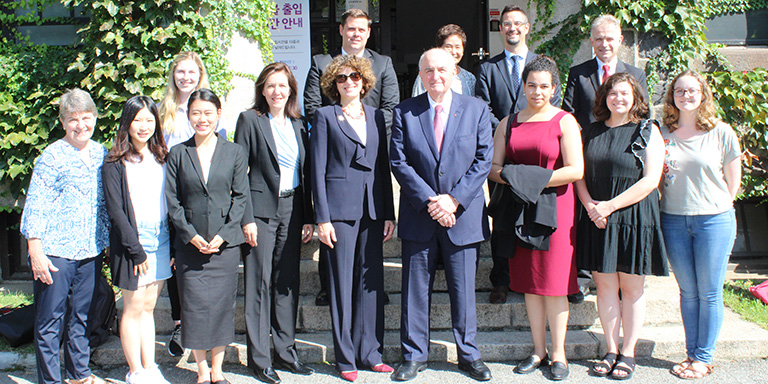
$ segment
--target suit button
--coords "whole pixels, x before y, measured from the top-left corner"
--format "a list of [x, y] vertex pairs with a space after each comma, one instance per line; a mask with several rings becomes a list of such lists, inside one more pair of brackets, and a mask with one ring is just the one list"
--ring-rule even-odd
[[440, 171], [439, 174], [439, 176], [444, 176], [445, 172], [444, 171]]
[[204, 193], [204, 197], [208, 197], [208, 193]]

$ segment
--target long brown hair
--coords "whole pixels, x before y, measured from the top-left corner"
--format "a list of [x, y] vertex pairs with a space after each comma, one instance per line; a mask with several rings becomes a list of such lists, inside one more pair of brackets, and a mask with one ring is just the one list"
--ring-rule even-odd
[[624, 82], [629, 83], [632, 89], [633, 97], [633, 104], [628, 112], [628, 116], [631, 122], [636, 123], [642, 119], [648, 117], [649, 109], [640, 85], [634, 77], [628, 73], [620, 72], [612, 75], [606, 79], [605, 83], [598, 88], [593, 109], [596, 121], [605, 121], [609, 119], [612, 112], [608, 109], [606, 100], [608, 95], [615, 85]]
[[669, 84], [664, 98], [663, 109], [663, 121], [670, 132], [674, 132], [678, 127], [679, 112], [674, 99], [674, 88], [676, 83], [681, 77], [690, 76], [696, 79], [700, 85], [701, 89], [701, 102], [697, 112], [696, 126], [698, 130], [706, 132], [714, 128], [718, 121], [716, 109], [713, 99], [713, 94], [705, 78], [697, 72], [692, 70], [685, 70], [674, 78]]
[[136, 116], [141, 110], [146, 108], [152, 113], [155, 118], [155, 130], [147, 143], [149, 149], [159, 164], [164, 164], [167, 156], [168, 152], [159, 121], [158, 110], [154, 101], [147, 96], [133, 96], [127, 101], [123, 109], [118, 130], [114, 140], [114, 144], [107, 157], [107, 162], [125, 161], [134, 162], [134, 163], [143, 161], [143, 155], [136, 150], [131, 141], [129, 130], [132, 123]]
[[264, 87], [267, 80], [272, 74], [281, 72], [285, 73], [288, 80], [288, 84], [290, 89], [290, 94], [285, 106], [285, 115], [291, 118], [298, 119], [301, 115], [298, 105], [297, 96], [298, 89], [297, 82], [288, 65], [282, 62], [276, 62], [268, 65], [263, 69], [256, 81], [255, 98], [254, 104], [252, 108], [257, 111], [259, 115], [263, 115], [269, 112], [269, 106], [263, 94]]

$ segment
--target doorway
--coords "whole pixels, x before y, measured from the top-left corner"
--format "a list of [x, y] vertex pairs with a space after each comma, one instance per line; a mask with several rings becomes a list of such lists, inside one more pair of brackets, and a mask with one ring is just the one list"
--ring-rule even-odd
[[480, 60], [488, 58], [475, 55], [481, 47], [486, 53], [488, 49], [488, 21], [487, 0], [472, 1], [462, 0], [393, 0], [395, 5], [392, 9], [393, 16], [392, 47], [392, 58], [399, 80], [402, 100], [411, 96], [412, 87], [418, 73], [418, 59], [425, 50], [434, 47], [436, 31], [445, 24], [455, 24], [461, 26], [467, 36], [467, 42], [460, 66], [470, 72], [475, 73]]

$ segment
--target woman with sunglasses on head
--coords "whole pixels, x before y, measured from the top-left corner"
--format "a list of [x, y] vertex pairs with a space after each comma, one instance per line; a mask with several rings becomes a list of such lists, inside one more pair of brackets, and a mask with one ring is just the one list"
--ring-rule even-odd
[[126, 102], [113, 146], [102, 169], [105, 200], [111, 221], [110, 252], [112, 282], [122, 290], [124, 304], [120, 324], [120, 339], [129, 369], [125, 380], [126, 384], [139, 384], [147, 382], [168, 384], [155, 363], [155, 332], [153, 311], [164, 281], [171, 276], [170, 249], [166, 202], [164, 193], [166, 148], [159, 122], [157, 108], [153, 100], [146, 96], [134, 96]]
[[[168, 154], [165, 192], [170, 220], [174, 226], [173, 243], [184, 327], [181, 333], [182, 345], [191, 349], [197, 364], [197, 384], [228, 384], [222, 371], [225, 347], [234, 341], [235, 319], [235, 305], [240, 257], [240, 245], [245, 241], [241, 221], [252, 224], [254, 220], [243, 220], [249, 193], [247, 174], [247, 157], [241, 146], [227, 141], [213, 132], [221, 115], [221, 101], [210, 89], [200, 89], [191, 94], [188, 105], [188, 116], [195, 133], [192, 138], [172, 148]], [[211, 349], [211, 365], [209, 368], [206, 358], [206, 351]]]
[[662, 180], [661, 223], [670, 264], [680, 289], [680, 307], [686, 338], [686, 359], [671, 369], [672, 374], [684, 379], [703, 378], [712, 372], [713, 353], [723, 320], [723, 287], [727, 264], [736, 237], [736, 223], [733, 202], [741, 183], [741, 151], [737, 136], [732, 128], [718, 119], [711, 90], [705, 79], [698, 72], [686, 70], [675, 77], [669, 85], [664, 100], [664, 126], [660, 129], [666, 146]]
[[330, 303], [337, 368], [343, 379], [354, 382], [357, 378], [358, 363], [377, 372], [393, 372], [392, 368], [382, 362], [384, 321], [383, 258], [382, 243], [392, 237], [394, 229], [394, 206], [386, 139], [386, 128], [382, 112], [361, 103], [361, 99], [376, 83], [369, 60], [351, 55], [343, 55], [334, 59], [326, 69], [321, 79], [323, 93], [338, 104], [317, 109], [314, 118], [310, 144], [312, 185], [315, 216], [321, 243], [320, 257], [325, 258], [329, 269]]

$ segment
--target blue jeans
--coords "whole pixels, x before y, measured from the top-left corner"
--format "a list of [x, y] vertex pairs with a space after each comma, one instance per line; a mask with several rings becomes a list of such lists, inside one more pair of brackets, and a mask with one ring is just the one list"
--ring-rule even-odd
[[680, 289], [680, 301], [681, 313], [686, 336], [686, 350], [688, 358], [710, 364], [723, 320], [723, 287], [727, 264], [736, 237], [736, 223], [734, 209], [719, 214], [686, 216], [661, 213], [661, 222], [669, 260]]

